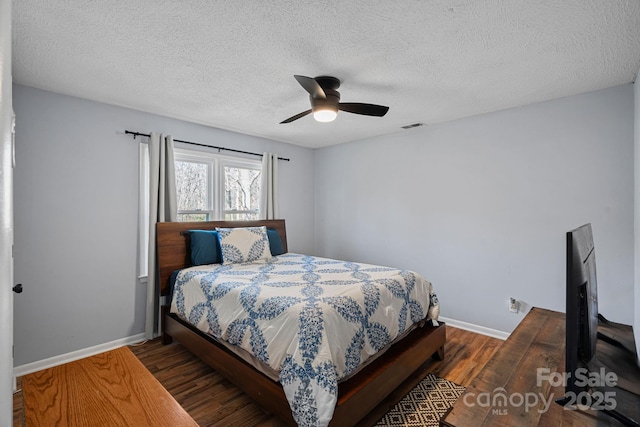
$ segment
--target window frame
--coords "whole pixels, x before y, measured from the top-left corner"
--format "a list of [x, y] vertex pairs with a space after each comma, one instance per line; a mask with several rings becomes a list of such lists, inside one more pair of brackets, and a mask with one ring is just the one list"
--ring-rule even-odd
[[[226, 220], [227, 213], [231, 215], [240, 214], [255, 213], [258, 219], [260, 215], [260, 208], [259, 205], [256, 211], [248, 210], [225, 210], [225, 176], [224, 171], [225, 167], [232, 167], [253, 170], [255, 170], [262, 173], [262, 161], [255, 161], [233, 158], [221, 158], [219, 166], [220, 182], [219, 201], [220, 205], [219, 218], [221, 220]], [[262, 192], [262, 188], [260, 188], [260, 192]]]
[[207, 165], [207, 190], [208, 206], [200, 210], [178, 210], [176, 215], [196, 215], [205, 213], [206, 217], [205, 221], [214, 220], [219, 209], [218, 202], [215, 196], [215, 189], [218, 185], [217, 163], [216, 159], [203, 153], [191, 150], [187, 150], [178, 148], [174, 148], [174, 163], [179, 161], [184, 162], [203, 164]]
[[225, 220], [226, 214], [232, 214], [255, 213], [259, 216], [259, 207], [257, 211], [245, 210], [226, 210], [224, 201], [225, 193], [225, 184], [224, 167], [234, 167], [254, 170], [262, 172], [262, 161], [222, 155], [217, 153], [210, 153], [197, 150], [191, 150], [180, 147], [174, 147], [174, 162], [181, 161], [200, 163], [209, 165], [207, 189], [210, 206], [203, 210], [178, 210], [178, 216], [188, 214], [207, 214], [206, 221], [217, 220]]

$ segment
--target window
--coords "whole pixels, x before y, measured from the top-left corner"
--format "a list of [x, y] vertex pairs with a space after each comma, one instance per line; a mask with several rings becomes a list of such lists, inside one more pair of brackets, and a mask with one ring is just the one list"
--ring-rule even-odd
[[261, 182], [261, 162], [257, 161], [236, 159], [223, 156], [175, 149], [175, 165], [178, 217], [178, 221], [203, 221], [219, 219], [230, 220], [245, 220], [258, 219]]
[[231, 165], [224, 165], [224, 195], [223, 218], [226, 220], [241, 220], [258, 219], [259, 203], [261, 184], [261, 170], [245, 166]]
[[179, 154], [177, 150], [175, 152], [175, 167], [178, 219], [178, 221], [205, 221], [215, 219], [215, 207], [213, 194], [214, 190], [213, 180], [215, 165], [215, 160], [206, 158], [201, 156], [195, 156], [184, 154]]

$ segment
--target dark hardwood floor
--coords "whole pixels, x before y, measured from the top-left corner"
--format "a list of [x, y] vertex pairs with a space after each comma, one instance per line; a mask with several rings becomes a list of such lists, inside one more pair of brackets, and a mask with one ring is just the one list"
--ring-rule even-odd
[[[185, 409], [200, 426], [246, 427], [250, 426], [263, 427], [282, 425], [278, 420], [267, 413], [230, 383], [179, 344], [164, 346], [157, 339], [143, 344], [130, 346], [132, 351], [169, 392]], [[490, 359], [501, 344], [501, 340], [447, 326], [447, 342], [445, 348], [445, 357], [443, 361], [433, 361], [422, 367], [406, 382], [402, 388], [388, 398], [378, 409], [360, 424], [372, 425], [381, 417], [428, 373], [434, 373], [458, 384], [468, 386], [473, 379]], [[17, 392], [14, 396], [14, 427], [23, 426], [23, 411], [22, 392]]]

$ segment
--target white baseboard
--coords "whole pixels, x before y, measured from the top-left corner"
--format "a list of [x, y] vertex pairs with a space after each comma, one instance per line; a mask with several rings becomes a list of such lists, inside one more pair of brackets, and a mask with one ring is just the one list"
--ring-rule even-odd
[[145, 334], [141, 333], [136, 335], [79, 350], [30, 363], [14, 367], [13, 371], [14, 377], [18, 377], [73, 361], [77, 360], [121, 347], [137, 343], [145, 339]]
[[442, 320], [445, 323], [450, 326], [469, 331], [492, 337], [500, 339], [505, 340], [509, 337], [510, 333], [505, 332], [481, 326], [457, 320], [440, 316], [438, 320]]

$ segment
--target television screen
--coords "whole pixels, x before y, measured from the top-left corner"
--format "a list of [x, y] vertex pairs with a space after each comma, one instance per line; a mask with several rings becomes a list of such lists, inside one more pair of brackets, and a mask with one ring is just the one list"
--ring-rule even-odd
[[575, 371], [580, 368], [589, 368], [590, 363], [595, 356], [597, 339], [598, 317], [597, 284], [594, 243], [592, 233], [591, 224], [586, 224], [567, 233], [566, 314], [566, 370], [570, 375], [567, 382], [566, 391], [577, 393], [584, 387], [577, 386]]

